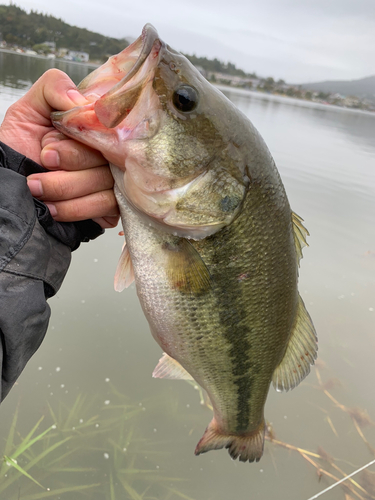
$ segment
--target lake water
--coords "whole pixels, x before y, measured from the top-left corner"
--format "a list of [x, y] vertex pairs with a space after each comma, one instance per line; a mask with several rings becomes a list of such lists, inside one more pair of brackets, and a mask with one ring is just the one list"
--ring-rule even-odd
[[[113, 291], [113, 278], [122, 243], [117, 230], [107, 231], [105, 235], [75, 252], [70, 270], [60, 292], [50, 301], [52, 316], [46, 339], [0, 408], [0, 455], [13, 456], [20, 467], [42, 485], [43, 489], [11, 465], [3, 464], [0, 479], [0, 500], [49, 498], [67, 500], [161, 499], [210, 500], [306, 500], [374, 458], [375, 436], [375, 224], [375, 115], [262, 94], [227, 89], [223, 92], [250, 118], [264, 138], [276, 161], [294, 211], [302, 217], [311, 235], [301, 263], [300, 292], [314, 321], [319, 338], [319, 357], [317, 365], [298, 388], [287, 394], [278, 394], [271, 387], [266, 406], [266, 419], [272, 425], [274, 440], [266, 442], [264, 456], [258, 464], [233, 462], [225, 450], [214, 451], [195, 458], [194, 449], [211, 418], [211, 411], [200, 403], [200, 393], [185, 381], [152, 380], [151, 374], [161, 354], [160, 348], [153, 340], [137, 299], [134, 286], [120, 294]], [[90, 71], [87, 67], [0, 52], [0, 114], [2, 119], [7, 107], [21, 96], [44, 71], [55, 64], [78, 82]], [[338, 486], [320, 497], [326, 500], [375, 498], [375, 469], [373, 465], [346, 483], [349, 489]], [[32, 436], [27, 436], [42, 417]]]

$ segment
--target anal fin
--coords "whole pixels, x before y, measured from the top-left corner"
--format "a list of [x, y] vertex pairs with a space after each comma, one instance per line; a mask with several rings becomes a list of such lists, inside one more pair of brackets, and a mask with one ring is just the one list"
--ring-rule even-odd
[[290, 337], [286, 351], [282, 360], [274, 372], [272, 380], [274, 386], [277, 391], [287, 391], [295, 387], [307, 376], [310, 371], [310, 365], [313, 365], [316, 358], [318, 349], [316, 332], [311, 319], [300, 296], [298, 296], [298, 305], [294, 327]]
[[175, 379], [188, 380], [194, 380], [192, 376], [175, 360], [171, 357], [165, 353], [163, 354], [152, 374], [153, 378]]

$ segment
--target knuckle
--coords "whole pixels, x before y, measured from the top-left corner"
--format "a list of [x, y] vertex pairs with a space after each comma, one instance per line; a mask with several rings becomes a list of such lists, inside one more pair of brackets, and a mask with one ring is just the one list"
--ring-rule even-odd
[[109, 208], [107, 207], [111, 205], [111, 192], [110, 190], [106, 190], [99, 193], [98, 194], [98, 203], [102, 209], [104, 209]]
[[77, 169], [82, 168], [88, 164], [87, 156], [84, 148], [80, 148], [75, 142], [70, 140], [61, 144], [61, 149], [60, 153], [61, 161], [61, 165], [70, 168]]
[[45, 79], [43, 80], [48, 80], [57, 78], [64, 74], [64, 73], [56, 68], [50, 68], [43, 74], [41, 78]]
[[112, 189], [108, 189], [97, 194], [96, 201], [96, 210], [97, 216], [103, 217], [104, 216], [113, 216], [118, 213], [118, 209], [115, 197]]
[[51, 186], [52, 196], [53, 194], [55, 201], [69, 199], [69, 198], [72, 194], [72, 187], [60, 173], [58, 174], [60, 175], [55, 176]]
[[66, 209], [67, 215], [66, 219], [69, 220], [82, 220], [87, 218], [83, 213], [82, 207], [82, 203], [77, 199], [73, 199], [68, 202], [66, 202]]
[[[62, 162], [63, 160], [66, 165], [74, 166], [72, 167], [79, 166], [81, 162], [80, 153], [78, 149], [72, 145], [71, 146], [70, 140], [68, 144], [68, 148], [65, 147], [62, 152]], [[63, 148], [65, 145], [64, 143]]]
[[50, 69], [49, 69], [44, 73], [42, 74], [38, 81], [38, 82], [44, 86], [48, 84], [49, 82], [53, 81], [57, 78], [56, 69], [54, 68]]
[[103, 166], [102, 167], [98, 167], [96, 170], [96, 181], [98, 185], [99, 186], [100, 186], [104, 189], [108, 189], [113, 187], [114, 183], [114, 181], [109, 169], [109, 167]]

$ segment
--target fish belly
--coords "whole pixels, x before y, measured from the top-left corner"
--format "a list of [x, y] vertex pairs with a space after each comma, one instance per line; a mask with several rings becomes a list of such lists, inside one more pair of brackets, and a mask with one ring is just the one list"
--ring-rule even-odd
[[[192, 293], [181, 289], [178, 283], [173, 283], [168, 268], [171, 264], [167, 252], [175, 243], [176, 237], [152, 226], [131, 209], [120, 193], [120, 204], [126, 240], [133, 264], [138, 296], [154, 337], [164, 351], [181, 364], [208, 393], [214, 409], [214, 418], [206, 432], [206, 443], [202, 437], [198, 453], [214, 447], [211, 441], [215, 440], [216, 448], [233, 446], [227, 436], [253, 440], [254, 456], [241, 455], [247, 459], [259, 459], [263, 448], [264, 420], [264, 407], [272, 375], [285, 353], [297, 306], [297, 267], [288, 206], [276, 213], [267, 213], [262, 195], [252, 192], [252, 196], [245, 204], [243, 212], [234, 223], [202, 241], [190, 242], [206, 265], [211, 278], [210, 289]], [[237, 443], [231, 456], [240, 454]]]

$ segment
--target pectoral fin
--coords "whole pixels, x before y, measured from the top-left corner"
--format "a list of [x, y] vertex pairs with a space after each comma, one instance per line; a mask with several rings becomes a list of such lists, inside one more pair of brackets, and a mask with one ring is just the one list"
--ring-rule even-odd
[[166, 267], [166, 271], [172, 287], [182, 292], [198, 294], [206, 292], [211, 288], [211, 279], [210, 274], [206, 265], [198, 252], [188, 240], [181, 238], [177, 238], [173, 241], [165, 242], [162, 247], [164, 254], [168, 260]]
[[318, 346], [316, 333], [311, 319], [300, 296], [299, 299], [295, 323], [285, 354], [281, 362], [274, 372], [272, 381], [274, 386], [277, 391], [287, 391], [297, 386], [307, 375], [310, 371], [310, 365], [313, 365], [317, 355]]
[[165, 352], [163, 355], [152, 374], [153, 378], [175, 379], [188, 380], [194, 380], [192, 376], [175, 360], [169, 356]]
[[120, 256], [116, 270], [114, 281], [114, 285], [115, 291], [121, 292], [122, 291], [130, 286], [134, 280], [134, 272], [133, 267], [128, 248], [125, 243], [122, 250], [121, 256]]

